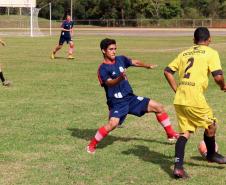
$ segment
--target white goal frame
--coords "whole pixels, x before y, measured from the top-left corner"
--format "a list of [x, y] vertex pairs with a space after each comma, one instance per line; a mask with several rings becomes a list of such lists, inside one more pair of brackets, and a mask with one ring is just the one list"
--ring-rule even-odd
[[0, 7], [15, 8], [21, 8], [25, 7], [26, 8], [30, 8], [30, 36], [33, 37], [33, 9], [36, 8], [36, 0], [1, 0], [0, 3]]

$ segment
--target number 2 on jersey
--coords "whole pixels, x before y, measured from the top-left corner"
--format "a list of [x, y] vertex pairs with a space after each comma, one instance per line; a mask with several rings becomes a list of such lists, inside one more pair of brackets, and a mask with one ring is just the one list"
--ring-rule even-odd
[[188, 59], [187, 63], [188, 63], [190, 64], [186, 67], [185, 71], [184, 78], [190, 78], [190, 73], [188, 72], [187, 74], [188, 69], [189, 69], [193, 66], [194, 60], [194, 58], [192, 57]]

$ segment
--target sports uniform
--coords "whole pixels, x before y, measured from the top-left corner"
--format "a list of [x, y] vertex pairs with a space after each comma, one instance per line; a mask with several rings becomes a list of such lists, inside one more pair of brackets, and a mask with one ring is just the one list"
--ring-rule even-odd
[[107, 102], [109, 109], [109, 117], [115, 117], [120, 119], [120, 125], [125, 119], [127, 114], [130, 114], [135, 115], [140, 117], [140, 116], [144, 115], [147, 111], [147, 107], [150, 100], [149, 98], [141, 97], [134, 95], [131, 87], [127, 79], [123, 80], [118, 84], [112, 87], [107, 86], [105, 83], [109, 78], [114, 79], [120, 76], [121, 73], [125, 71], [125, 69], [131, 66], [132, 66], [132, 64], [131, 60], [124, 56], [116, 56], [115, 61], [113, 64], [109, 64], [104, 62], [99, 66], [98, 73], [98, 77], [100, 84], [104, 87], [106, 94]]
[[[63, 45], [66, 40], [67, 44], [71, 41], [72, 41], [71, 35], [70, 31], [63, 31], [62, 29], [61, 34], [59, 41], [59, 45]], [[71, 30], [73, 28], [74, 24], [74, 23], [75, 22], [71, 21], [64, 20], [61, 26], [61, 28], [68, 30]]]
[[[226, 86], [224, 79], [218, 52], [209, 47], [211, 40], [210, 34], [208, 28], [204, 27], [198, 27], [194, 32], [194, 42], [196, 45], [180, 53], [165, 69], [164, 73], [167, 80], [174, 92], [176, 92], [174, 103], [179, 126], [181, 132], [180, 136], [177, 140], [175, 147], [175, 161], [173, 173], [175, 178], [188, 178], [189, 176], [184, 169], [184, 164], [185, 146], [192, 132], [194, 132], [199, 127], [205, 128], [203, 138], [207, 151], [206, 159], [211, 162], [215, 162], [219, 164], [226, 164], [226, 157], [216, 152], [215, 136], [216, 132], [216, 119], [213, 115], [212, 109], [208, 105], [204, 96], [204, 93], [208, 86], [209, 76], [211, 73], [215, 81], [219, 86], [222, 91], [226, 91]], [[177, 84], [173, 74], [178, 70], [179, 83]]]
[[61, 33], [58, 45], [56, 46], [51, 54], [50, 58], [53, 59], [55, 59], [55, 56], [58, 50], [59, 51], [61, 49], [65, 41], [66, 42], [67, 42], [68, 45], [69, 43], [68, 52], [68, 57], [66, 58], [70, 59], [74, 59], [74, 57], [72, 56], [74, 48], [74, 44], [72, 39], [71, 36], [72, 29], [74, 25], [74, 23], [75, 22], [71, 21], [71, 18], [68, 14], [66, 20], [64, 20], [61, 26], [62, 30], [61, 29]]
[[102, 140], [113, 130], [118, 126], [123, 123], [126, 118], [127, 114], [130, 114], [141, 117], [146, 113], [152, 112], [155, 113], [157, 120], [161, 125], [164, 129], [167, 135], [168, 141], [174, 141], [179, 137], [178, 133], [173, 130], [170, 120], [162, 105], [152, 100], [151, 102], [149, 98], [141, 97], [134, 95], [133, 91], [128, 81], [125, 71], [130, 66], [147, 68], [148, 69], [153, 69], [157, 65], [149, 64], [145, 64], [138, 60], [132, 60], [124, 56], [116, 56], [116, 40], [106, 38], [101, 41], [100, 46], [102, 52], [104, 57], [104, 62], [99, 66], [98, 73], [98, 78], [101, 85], [105, 90], [107, 102], [109, 109], [109, 118], [108, 123], [98, 129], [94, 137], [90, 141], [87, 147], [87, 152], [93, 154], [95, 153], [96, 147], [98, 143]]
[[179, 83], [174, 100], [174, 104], [179, 124], [179, 127], [182, 132], [189, 131], [194, 132], [197, 127], [203, 127], [207, 129], [209, 125], [213, 123], [216, 119], [213, 115], [213, 113], [211, 109], [208, 105], [203, 94], [208, 86], [208, 75], [206, 74], [212, 73], [213, 76], [217, 75], [222, 74], [222, 70], [218, 52], [211, 48], [207, 46], [201, 45], [195, 45], [189, 49], [184, 51], [177, 56], [168, 66], [165, 70], [172, 73], [178, 71], [179, 77]]

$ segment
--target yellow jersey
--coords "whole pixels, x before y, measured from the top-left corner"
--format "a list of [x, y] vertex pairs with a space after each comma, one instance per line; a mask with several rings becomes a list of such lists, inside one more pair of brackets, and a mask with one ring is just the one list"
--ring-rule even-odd
[[189, 106], [203, 108], [209, 107], [206, 101], [203, 93], [207, 89], [208, 85], [209, 77], [210, 72], [214, 76], [222, 73], [222, 69], [220, 60], [219, 55], [217, 51], [207, 46], [203, 45], [194, 45], [194, 46], [182, 52], [169, 64], [167, 68], [174, 72], [178, 71], [179, 75], [179, 82], [174, 100], [174, 104], [179, 105]]

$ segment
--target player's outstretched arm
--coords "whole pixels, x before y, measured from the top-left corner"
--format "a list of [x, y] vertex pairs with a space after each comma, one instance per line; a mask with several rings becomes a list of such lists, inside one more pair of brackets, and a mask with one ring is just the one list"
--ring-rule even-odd
[[172, 73], [166, 70], [165, 69], [164, 74], [170, 86], [173, 90], [175, 93], [177, 89], [177, 84], [175, 79]]
[[122, 74], [121, 72], [121, 75], [115, 79], [109, 79], [104, 83], [108, 86], [111, 87], [116, 85], [119, 84], [122, 80], [126, 79], [126, 75], [124, 71]]
[[142, 62], [139, 60], [132, 60], [132, 62], [133, 66], [137, 67], [141, 67], [145, 68], [150, 69], [156, 68], [158, 66], [155, 64], [146, 64]]
[[218, 75], [214, 76], [214, 79], [215, 81], [218, 85], [222, 91], [226, 92], [226, 84], [225, 83], [223, 73], [222, 75]]
[[3, 46], [5, 46], [6, 45], [4, 41], [0, 40], [0, 44]]

